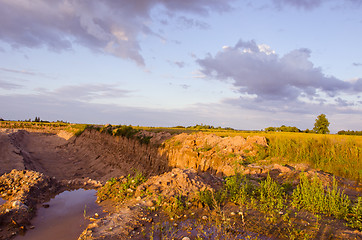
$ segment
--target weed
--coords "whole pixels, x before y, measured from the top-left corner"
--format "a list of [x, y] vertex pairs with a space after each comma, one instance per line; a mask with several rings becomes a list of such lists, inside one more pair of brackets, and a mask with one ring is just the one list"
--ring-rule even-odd
[[347, 219], [346, 219], [348, 223], [347, 225], [353, 228], [355, 228], [361, 230], [362, 230], [362, 197], [358, 197], [358, 199], [357, 203], [353, 206], [352, 207], [350, 213], [347, 217]]
[[242, 174], [237, 174], [233, 176], [231, 176], [226, 178], [225, 184], [225, 188], [228, 194], [228, 198], [233, 202], [238, 204], [243, 205], [246, 203], [248, 197], [250, 197], [254, 189], [253, 184], [252, 186], [246, 177], [241, 175]]
[[199, 152], [205, 152], [210, 151], [213, 147], [213, 146], [209, 144], [206, 142], [205, 142], [203, 147], [197, 149], [196, 151]]
[[266, 179], [267, 180], [262, 181], [258, 190], [258, 193], [260, 201], [260, 209], [265, 212], [273, 212], [278, 211], [278, 212], [283, 209], [285, 201], [285, 195], [282, 187], [270, 177], [269, 173]]
[[220, 212], [221, 212], [221, 206], [225, 201], [227, 197], [227, 192], [223, 190], [218, 190], [220, 191], [213, 192], [209, 190], [205, 190], [198, 193], [199, 200], [203, 206], [208, 206], [210, 210], [215, 209]]
[[137, 174], [133, 177], [132, 178], [129, 174], [126, 178], [112, 178], [102, 187], [97, 191], [98, 200], [103, 201], [109, 199], [120, 202], [129, 197], [133, 197], [135, 189], [146, 180], [144, 176], [140, 173], [135, 173]]
[[347, 215], [350, 203], [349, 197], [338, 189], [335, 179], [333, 179], [332, 187], [324, 188], [322, 182], [316, 176], [311, 182], [305, 175], [301, 175], [300, 183], [297, 187], [293, 192], [292, 197], [292, 205], [298, 209], [303, 208], [314, 213], [324, 213], [328, 215], [333, 215], [338, 218], [343, 218]]

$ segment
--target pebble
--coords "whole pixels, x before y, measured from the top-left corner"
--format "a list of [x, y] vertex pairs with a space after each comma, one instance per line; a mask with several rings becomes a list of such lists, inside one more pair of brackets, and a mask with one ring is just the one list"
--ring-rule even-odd
[[190, 238], [188, 237], [183, 237], [182, 240], [190, 240]]
[[203, 221], [204, 220], [207, 220], [209, 218], [206, 216], [202, 216]]
[[229, 213], [233, 216], [235, 216], [235, 212], [233, 212]]
[[150, 200], [148, 201], [146, 201], [145, 204], [146, 206], [150, 207], [154, 206], [154, 202]]
[[27, 206], [23, 203], [18, 200], [17, 200], [13, 202], [12, 205], [14, 208], [18, 208], [16, 207], [22, 208], [26, 208], [27, 210], [28, 206]]

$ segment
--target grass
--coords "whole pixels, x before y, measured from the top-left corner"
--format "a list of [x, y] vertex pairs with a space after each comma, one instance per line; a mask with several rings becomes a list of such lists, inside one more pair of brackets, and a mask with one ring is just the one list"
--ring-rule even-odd
[[116, 202], [122, 202], [127, 198], [133, 197], [136, 189], [136, 188], [146, 180], [144, 176], [140, 173], [135, 173], [137, 174], [133, 177], [132, 178], [129, 174], [127, 177], [115, 178], [111, 178], [108, 182], [107, 180], [106, 184], [97, 191], [97, 197], [98, 201], [102, 201], [110, 199]]
[[339, 176], [344, 177], [358, 181], [362, 179], [362, 147], [359, 139], [354, 136], [349, 138], [348, 137], [342, 138], [336, 135], [328, 135], [304, 134], [299, 136], [299, 134], [285, 134], [281, 135], [275, 134], [273, 137], [269, 138], [269, 146], [264, 151], [267, 158], [272, 159], [274, 158], [277, 161], [282, 160], [288, 163], [308, 163], [313, 167]]

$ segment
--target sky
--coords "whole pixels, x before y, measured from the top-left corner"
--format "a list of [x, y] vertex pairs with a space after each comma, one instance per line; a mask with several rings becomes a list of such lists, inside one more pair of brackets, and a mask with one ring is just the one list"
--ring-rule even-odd
[[228, 0], [33, 0], [0, 0], [0, 118], [15, 120], [33, 119], [37, 116], [44, 120], [53, 121], [62, 120], [76, 123], [113, 124], [126, 124], [146, 126], [187, 126], [199, 124], [227, 127], [243, 130], [259, 130], [271, 126], [295, 126], [301, 129], [312, 129], [318, 114], [326, 114], [332, 134], [340, 130], [362, 130], [362, 0], [260, 0], [256, 1]]

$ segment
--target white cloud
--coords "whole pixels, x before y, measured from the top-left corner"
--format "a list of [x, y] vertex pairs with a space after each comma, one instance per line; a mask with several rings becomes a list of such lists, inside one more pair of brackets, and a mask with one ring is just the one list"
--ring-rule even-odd
[[[200, 15], [206, 15], [213, 10], [221, 12], [231, 10], [228, 1], [210, 0], [185, 0], [181, 1], [175, 0], [139, 0], [135, 1], [123, 0], [78, 1], [58, 0], [49, 1], [45, 0], [32, 1], [28, 0], [16, 1], [0, 0], [0, 40], [7, 43], [16, 48], [23, 47], [47, 47], [52, 50], [59, 51], [72, 49], [74, 44], [79, 44], [97, 52], [101, 52], [114, 55], [121, 58], [133, 60], [140, 65], [145, 65], [138, 39], [141, 34], [162, 37], [152, 31], [149, 27], [152, 10], [160, 6], [164, 7], [171, 15], [188, 12]], [[208, 28], [205, 23], [181, 16], [181, 23], [188, 27]]]
[[209, 55], [202, 59], [198, 59], [197, 61], [201, 67], [201, 72], [208, 77], [223, 81], [227, 81], [231, 80], [233, 84], [237, 89], [240, 94], [245, 94], [256, 95], [259, 101], [264, 100], [295, 101], [299, 101], [301, 97], [306, 97], [312, 99], [320, 98], [319, 91], [333, 97], [344, 92], [354, 92], [354, 94], [360, 92], [359, 87], [359, 82], [354, 84], [340, 80], [332, 76], [326, 76], [320, 68], [314, 66], [310, 59], [311, 50], [305, 49], [300, 49], [294, 50], [283, 56], [279, 56], [267, 45], [258, 45], [253, 41], [244, 41], [240, 40], [234, 47], [225, 48], [221, 51], [217, 52], [215, 56]]

